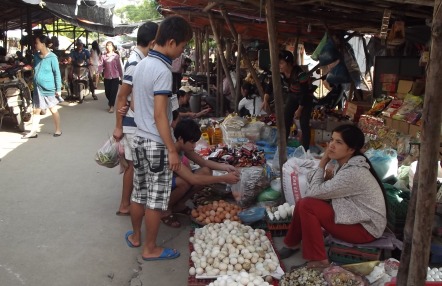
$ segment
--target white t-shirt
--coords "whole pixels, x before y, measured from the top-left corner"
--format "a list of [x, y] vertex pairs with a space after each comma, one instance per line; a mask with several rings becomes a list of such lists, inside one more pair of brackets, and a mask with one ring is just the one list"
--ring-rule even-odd
[[238, 105], [238, 110], [240, 110], [244, 107], [249, 111], [251, 115], [263, 115], [267, 114], [263, 109], [261, 112], [262, 101], [261, 97], [256, 95], [251, 96], [255, 98], [249, 99], [248, 99], [245, 97], [242, 98]]

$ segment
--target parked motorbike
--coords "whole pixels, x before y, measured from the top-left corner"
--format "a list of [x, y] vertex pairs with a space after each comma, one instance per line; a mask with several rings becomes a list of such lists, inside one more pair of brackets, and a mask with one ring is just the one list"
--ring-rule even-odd
[[72, 82], [73, 88], [73, 92], [72, 97], [80, 103], [82, 103], [85, 97], [90, 94], [90, 88], [89, 90], [90, 83], [89, 81], [90, 79], [88, 66], [83, 63], [84, 62], [80, 62], [73, 66], [73, 78]]
[[21, 132], [25, 131], [24, 123], [30, 120], [31, 116], [30, 110], [31, 102], [31, 95], [29, 87], [23, 77], [17, 77], [17, 74], [21, 72], [21, 67], [13, 67], [0, 72], [0, 128], [2, 125], [4, 117], [12, 117], [16, 125]]

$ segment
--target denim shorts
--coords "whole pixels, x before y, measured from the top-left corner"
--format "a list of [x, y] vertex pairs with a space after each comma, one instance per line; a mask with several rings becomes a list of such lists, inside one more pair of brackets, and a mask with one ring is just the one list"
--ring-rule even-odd
[[158, 210], [167, 210], [170, 197], [173, 171], [169, 169], [168, 152], [165, 145], [148, 139], [137, 136], [135, 136], [133, 142], [133, 153], [132, 153], [134, 168], [134, 178], [133, 180], [134, 186], [131, 199], [134, 203], [145, 204], [147, 208]]

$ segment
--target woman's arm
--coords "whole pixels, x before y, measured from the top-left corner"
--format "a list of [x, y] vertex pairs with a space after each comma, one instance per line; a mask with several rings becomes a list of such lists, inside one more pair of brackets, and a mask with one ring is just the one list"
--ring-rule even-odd
[[54, 76], [55, 85], [56, 89], [56, 93], [59, 95], [61, 95], [61, 76], [58, 59], [55, 57], [54, 56], [51, 60], [51, 64]]

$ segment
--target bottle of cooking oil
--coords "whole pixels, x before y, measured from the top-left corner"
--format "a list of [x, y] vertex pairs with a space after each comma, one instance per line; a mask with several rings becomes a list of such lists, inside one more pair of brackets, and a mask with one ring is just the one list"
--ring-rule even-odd
[[213, 138], [215, 129], [211, 121], [210, 120], [207, 127], [207, 131], [210, 141], [210, 143], [211, 145], [215, 143], [213, 143]]
[[215, 124], [214, 132], [212, 140], [212, 144], [215, 145], [222, 144], [223, 142], [223, 138], [222, 131], [218, 123]]
[[200, 130], [201, 128], [201, 137], [208, 142], [209, 146], [211, 144], [210, 142], [210, 138], [208, 133], [208, 129], [206, 125], [204, 124], [202, 124]]

